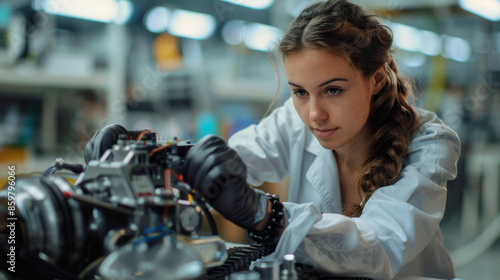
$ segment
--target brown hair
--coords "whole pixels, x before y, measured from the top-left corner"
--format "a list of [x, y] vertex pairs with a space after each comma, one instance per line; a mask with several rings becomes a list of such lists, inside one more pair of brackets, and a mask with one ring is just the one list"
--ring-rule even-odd
[[419, 124], [417, 114], [410, 105], [407, 98], [413, 95], [412, 84], [398, 72], [398, 68], [391, 54], [393, 38], [390, 28], [382, 24], [379, 17], [367, 14], [361, 7], [344, 0], [337, 1], [329, 0], [313, 4], [302, 11], [300, 15], [295, 18], [277, 48], [278, 54], [284, 58], [289, 54], [308, 49], [322, 49], [344, 57], [359, 71], [366, 77], [375, 73], [381, 66], [385, 66], [387, 74], [387, 82], [377, 95], [373, 95], [370, 115], [368, 121], [373, 137], [371, 144], [369, 157], [366, 161], [358, 181], [359, 186], [364, 194], [362, 205], [343, 205], [343, 214], [351, 217], [360, 216], [366, 202], [374, 192], [379, 188], [396, 182], [399, 178], [413, 133], [418, 129]]

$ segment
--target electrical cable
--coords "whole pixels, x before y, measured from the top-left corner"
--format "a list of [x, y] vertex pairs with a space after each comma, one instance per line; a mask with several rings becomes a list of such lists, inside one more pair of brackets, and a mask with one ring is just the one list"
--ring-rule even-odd
[[171, 144], [167, 144], [169, 145], [166, 145], [154, 148], [149, 154], [150, 156], [154, 154], [159, 151], [171, 146]]
[[147, 133], [154, 132], [157, 136], [157, 140], [160, 140], [160, 136], [158, 132], [159, 131], [157, 131], [153, 129], [147, 129], [143, 131], [137, 136], [136, 141], [137, 142], [141, 140], [139, 139], [143, 138], [141, 137]]
[[[216, 224], [214, 219], [212, 215], [206, 205], [207, 203], [205, 199], [197, 192], [191, 189], [191, 187], [187, 184], [182, 181], [178, 183], [177, 187], [181, 187], [189, 194], [193, 195], [195, 201], [197, 205], [201, 208], [205, 215], [209, 224], [212, 234], [213, 235], [218, 235], [218, 232]], [[178, 176], [182, 178], [182, 175]]]
[[55, 167], [55, 165], [50, 167], [42, 174], [45, 176], [50, 174], [51, 171], [52, 173], [52, 171]]
[[165, 236], [166, 235], [175, 233], [174, 231], [167, 227], [163, 225], [159, 225], [154, 227], [144, 229], [143, 232], [143, 236], [133, 242], [133, 245], [136, 246], [142, 242], [146, 242], [147, 243], [157, 240]]

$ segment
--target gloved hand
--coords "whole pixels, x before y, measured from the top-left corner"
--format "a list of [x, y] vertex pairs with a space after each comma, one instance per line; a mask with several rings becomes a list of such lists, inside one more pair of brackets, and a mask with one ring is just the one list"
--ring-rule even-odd
[[123, 126], [116, 124], [111, 124], [97, 131], [92, 137], [86, 145], [84, 153], [85, 162], [87, 163], [92, 160], [99, 160], [106, 150], [111, 149], [113, 145], [117, 143], [119, 135], [123, 134], [128, 136], [132, 139], [137, 138], [139, 134], [147, 129], [139, 130], [126, 130]]
[[[192, 187], [203, 195], [207, 199], [209, 204], [223, 216], [230, 221], [241, 227], [251, 230], [255, 229], [256, 225], [264, 218], [267, 208], [267, 199], [264, 192], [253, 189], [246, 183], [246, 166], [234, 150], [227, 146], [224, 140], [216, 136], [208, 135], [203, 138], [190, 149], [184, 161], [183, 174], [184, 180]], [[263, 215], [262, 219], [257, 218]]]

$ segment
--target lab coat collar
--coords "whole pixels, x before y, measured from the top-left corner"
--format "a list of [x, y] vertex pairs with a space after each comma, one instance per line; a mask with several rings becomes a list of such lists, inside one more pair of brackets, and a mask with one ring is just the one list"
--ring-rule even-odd
[[305, 148], [307, 152], [308, 152], [316, 156], [321, 153], [325, 150], [311, 132], [307, 130], [305, 134], [306, 142], [307, 144]]
[[[308, 130], [307, 136], [306, 134], [307, 144], [304, 150], [316, 156], [315, 158], [306, 174], [306, 177], [309, 182], [322, 197], [325, 204], [325, 209], [321, 209], [321, 211], [330, 212], [337, 212], [341, 211], [340, 188], [339, 189], [340, 184], [338, 174], [338, 169], [332, 150], [326, 149], [321, 146], [316, 138]], [[321, 177], [317, 175], [321, 173]]]

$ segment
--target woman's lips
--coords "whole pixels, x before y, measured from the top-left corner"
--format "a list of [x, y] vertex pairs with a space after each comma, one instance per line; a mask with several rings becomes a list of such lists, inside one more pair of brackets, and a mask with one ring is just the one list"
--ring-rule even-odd
[[317, 129], [315, 128], [314, 130], [317, 136], [321, 138], [325, 138], [330, 136], [339, 128], [329, 129]]

